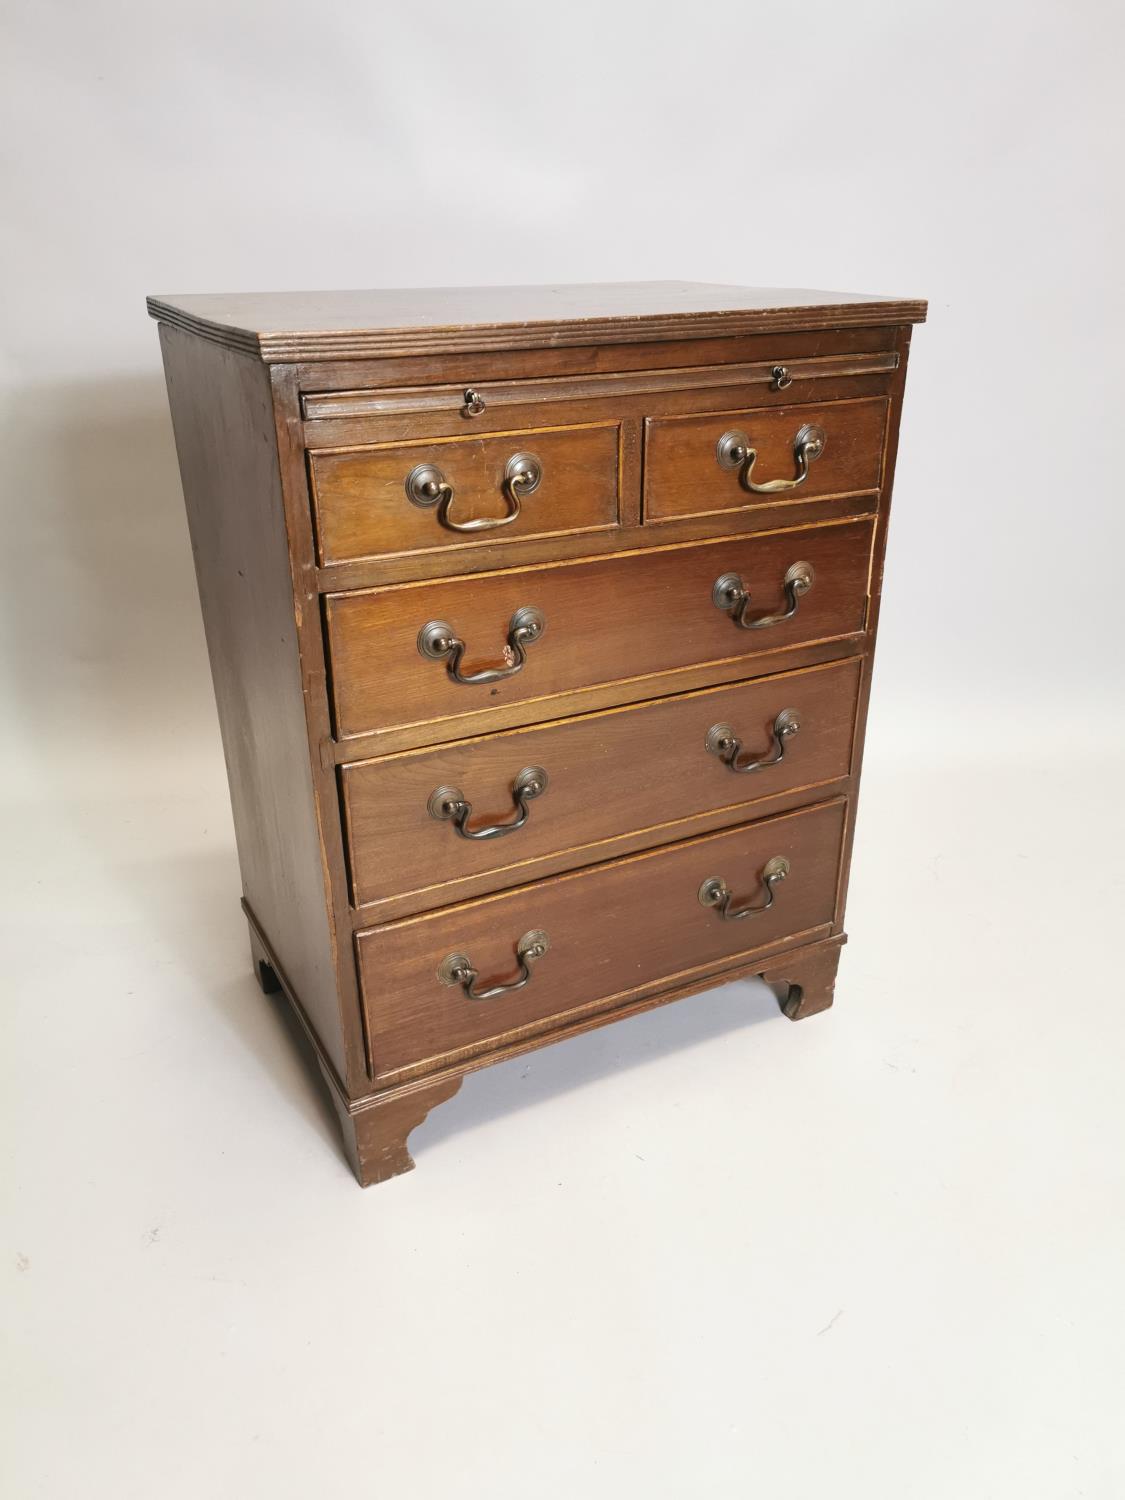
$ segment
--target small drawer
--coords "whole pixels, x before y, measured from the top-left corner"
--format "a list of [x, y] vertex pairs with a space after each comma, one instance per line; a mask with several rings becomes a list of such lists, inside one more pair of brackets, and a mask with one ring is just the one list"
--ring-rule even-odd
[[807, 500], [876, 490], [880, 487], [888, 402], [878, 399], [714, 412], [706, 414], [651, 417], [645, 423], [644, 521], [657, 522], [740, 510], [795, 499]]
[[843, 638], [864, 631], [874, 521], [864, 519], [617, 555], [608, 559], [510, 569], [466, 577], [325, 596], [337, 736], [346, 739], [393, 729], [417, 728], [433, 740], [438, 722], [525, 704], [527, 723], [558, 716], [553, 697], [630, 680], [651, 679], [651, 696], [676, 691], [675, 672], [713, 663], [745, 663], [745, 670], [726, 676], [753, 675], [752, 658], [805, 644]]
[[726, 822], [745, 820], [747, 804], [800, 789], [821, 789], [848, 776], [861, 663], [853, 658], [823, 666], [467, 741], [344, 765], [341, 780], [355, 905], [407, 898], [395, 912], [440, 905], [463, 898], [466, 883], [485, 875], [494, 889], [539, 878], [548, 859], [553, 871], [612, 857], [626, 836], [643, 848], [694, 831], [683, 824], [702, 815], [727, 812]]
[[790, 937], [825, 936], [834, 918], [846, 804], [839, 800], [520, 888], [512, 892], [361, 932], [356, 943], [375, 1078], [385, 1081], [471, 1056], [575, 1019], [728, 967]]
[[545, 428], [413, 442], [390, 442], [345, 449], [310, 450], [308, 457], [320, 560], [324, 565], [369, 557], [433, 551], [497, 540], [575, 534], [610, 528], [618, 524], [620, 476], [620, 428], [614, 423]]

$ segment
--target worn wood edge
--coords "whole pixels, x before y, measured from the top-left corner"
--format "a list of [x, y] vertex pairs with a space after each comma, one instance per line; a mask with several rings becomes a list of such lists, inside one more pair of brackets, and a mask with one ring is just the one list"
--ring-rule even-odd
[[[381, 753], [373, 748], [367, 755], [361, 754], [365, 745], [387, 744], [393, 737], [409, 737], [412, 743], [438, 745], [447, 742], [436, 735], [445, 726], [453, 728], [466, 719], [483, 719], [485, 715], [502, 713], [513, 707], [530, 708], [555, 701], [582, 702], [583, 695], [646, 685], [637, 698], [624, 700], [629, 703], [661, 698], [690, 690], [673, 686], [651, 692], [647, 684], [661, 680], [669, 682], [690, 673], [720, 671], [745, 667], [747, 656], [714, 658], [710, 661], [617, 679], [568, 690], [564, 693], [546, 694], [519, 700], [518, 705], [496, 705], [443, 716], [437, 719], [397, 723], [381, 730], [356, 730], [336, 734], [333, 744], [341, 759], [376, 758]], [[866, 633], [862, 628], [787, 646], [780, 646], [754, 653], [753, 661], [799, 651], [865, 641]], [[753, 678], [743, 670], [730, 679], [716, 678], [716, 683]], [[425, 740], [415, 740], [423, 731], [432, 737]], [[575, 713], [582, 714], [596, 710], [580, 707]], [[530, 727], [537, 721], [526, 720]], [[468, 737], [457, 732], [456, 738]]]
[[[739, 820], [728, 829], [712, 831], [655, 845], [610, 859], [561, 871], [549, 878], [552, 886], [566, 884], [593, 874], [603, 874], [619, 866], [640, 864], [674, 851], [679, 852], [705, 843], [722, 833], [743, 827], [748, 830], [766, 823], [779, 824], [820, 813], [829, 808], [846, 806], [849, 797], [843, 792], [777, 812], [766, 817]], [[423, 924], [474, 908], [509, 899], [518, 890], [534, 886], [539, 882], [529, 881], [526, 886], [497, 891], [487, 891], [460, 901], [446, 903], [437, 908], [370, 925], [356, 932], [356, 940], [373, 936], [388, 927], [400, 928]]]
[[[807, 665], [720, 684], [706, 685], [676, 693], [634, 703], [614, 703], [609, 707], [572, 715], [564, 715], [552, 720], [515, 725], [498, 733], [509, 736], [537, 733], [547, 728], [600, 719], [631, 713], [648, 705], [667, 704], [673, 699], [685, 701], [705, 698], [712, 694], [742, 685], [749, 687], [770, 684], [781, 686], [796, 678], [814, 675], [827, 675], [843, 669], [860, 658], [854, 655], [834, 657]], [[439, 746], [429, 742], [404, 747], [380, 756], [363, 756], [349, 759], [340, 763], [341, 770], [359, 768], [373, 761], [416, 759], [438, 748], [466, 748], [474, 744], [489, 743], [495, 738], [497, 731], [483, 731], [455, 738]]]
[[[760, 652], [753, 657], [733, 657], [565, 692], [520, 701], [521, 716], [507, 726], [488, 716], [504, 714], [504, 708], [485, 708], [445, 718], [333, 738], [321, 746], [326, 762], [344, 764], [417, 749], [438, 748], [458, 740], [486, 736], [516, 728], [538, 728], [554, 719], [587, 716], [619, 706], [628, 707], [709, 688], [726, 686], [833, 661], [853, 660], [866, 650], [866, 631]], [[522, 713], [524, 707], [535, 710], [531, 718]], [[551, 705], [545, 716], [539, 716], [543, 705]], [[664, 678], [677, 678], [676, 682], [660, 683]], [[753, 664], [765, 662], [759, 671]]]
[[925, 322], [928, 303], [922, 299], [892, 300], [779, 308], [639, 315], [526, 323], [489, 323], [415, 328], [356, 330], [299, 330], [265, 333], [196, 317], [156, 296], [145, 298], [149, 316], [196, 335], [255, 355], [265, 363], [318, 362], [402, 354], [421, 354], [558, 347], [601, 342], [630, 343], [676, 339], [728, 337], [741, 334], [812, 331], [835, 328], [890, 325]]
[[[340, 556], [327, 555], [318, 540], [318, 582], [322, 593], [371, 592], [409, 583], [433, 583], [465, 576], [484, 576], [491, 571], [514, 571], [521, 567], [558, 566], [568, 561], [583, 562], [628, 555], [635, 551], [651, 551], [694, 545], [698, 539], [664, 542], [649, 547], [629, 545], [634, 540], [626, 535], [629, 524], [640, 528], [639, 543], [652, 528], [679, 526], [729, 518], [732, 524], [745, 524], [750, 517], [794, 503], [790, 500], [749, 501], [744, 505], [663, 515], [646, 515], [643, 521], [622, 522], [621, 462], [618, 466], [618, 520], [587, 525], [526, 533], [508, 538], [502, 545], [523, 544], [529, 551], [551, 541], [615, 534], [624, 538], [626, 546], [606, 552], [545, 560], [542, 564], [522, 561], [481, 570], [477, 575], [440, 574], [420, 579], [395, 579], [370, 583], [361, 578], [350, 588], [340, 579], [340, 570], [374, 572], [397, 563], [436, 561], [448, 557], [451, 563], [469, 565], [486, 549], [499, 545], [495, 539], [445, 541], [426, 546]], [[808, 503], [824, 507], [826, 515], [808, 525], [840, 524], [846, 521], [874, 518], [877, 511], [878, 486], [860, 489], [833, 491], [814, 496]], [[829, 507], [855, 507], [842, 517], [830, 515]], [[323, 507], [314, 489], [313, 500], [319, 522]], [[711, 542], [728, 539], [711, 534], [704, 539]], [[864, 510], [859, 503], [871, 499], [872, 505]], [[764, 529], [751, 535], [770, 535]], [[339, 449], [334, 452], [364, 451], [352, 449]], [[519, 438], [525, 434], [502, 434]]]
[[[451, 552], [471, 560], [487, 547], [496, 545], [495, 541], [452, 541], [431, 546], [358, 554], [337, 558], [321, 553], [318, 569], [328, 578], [326, 589], [336, 593], [340, 591], [335, 570], [343, 568], [380, 566], [405, 561], [424, 563], [441, 559]], [[520, 536], [518, 540], [534, 547], [563, 539], [578, 541], [601, 534], [618, 533], [623, 529], [619, 520], [560, 529], [532, 532]], [[439, 574], [425, 581], [437, 582], [446, 576]], [[841, 497], [845, 502], [856, 497], [848, 495]], [[620, 516], [620, 496], [617, 509]]]
[[[319, 565], [316, 578], [321, 594], [365, 594], [410, 583], [443, 583], [453, 579], [527, 568], [578, 562], [598, 562], [632, 553], [718, 541], [747, 541], [781, 529], [797, 531], [808, 526], [841, 525], [848, 520], [874, 520], [880, 507], [877, 488], [808, 499], [769, 499], [727, 510], [640, 522], [640, 491], [621, 495], [621, 523], [583, 531], [459, 543], [402, 552], [387, 552]], [[622, 429], [625, 469], [640, 468], [640, 437], [623, 422]], [[542, 558], [548, 546], [554, 555]], [[634, 483], [627, 474], [621, 484]]]
[[[750, 501], [740, 506], [725, 506], [710, 510], [701, 510], [662, 515], [646, 512], [643, 523], [645, 530], [691, 522], [704, 522], [726, 517], [739, 518], [748, 513], [760, 513], [769, 509], [776, 509], [793, 501]], [[814, 496], [809, 502], [824, 506], [853, 504], [868, 498], [875, 499], [879, 493], [878, 487], [873, 485], [862, 489], [833, 491]], [[852, 513], [842, 519], [865, 519], [876, 514], [875, 507], [859, 514]], [[810, 524], [838, 524], [841, 518], [826, 516], [824, 521]], [[724, 540], [725, 538], [712, 535], [709, 540]], [[690, 543], [676, 543], [675, 545], [690, 545]]]
[[[622, 419], [617, 417], [593, 420], [554, 420], [497, 429], [487, 428], [423, 438], [415, 437], [382, 437], [345, 443], [333, 443], [319, 447], [308, 442], [306, 423], [306, 445], [311, 466], [315, 468], [321, 459], [351, 454], [380, 453], [395, 449], [433, 448], [504, 439], [531, 439], [538, 436], [562, 433], [601, 431], [619, 431]], [[877, 400], [886, 398], [868, 397], [855, 399]]]
[[[493, 892], [488, 886], [478, 892], [463, 888], [513, 875], [509, 882], [495, 890], [495, 894], [511, 894], [526, 885], [581, 870], [592, 870], [612, 860], [646, 852], [653, 847], [668, 848], [684, 840], [730, 830], [743, 824], [793, 812], [849, 795], [851, 775], [846, 771], [836, 776], [672, 819], [629, 829], [625, 832], [551, 850], [546, 854], [513, 861], [478, 873], [397, 892], [394, 896], [358, 900], [353, 894], [352, 924], [357, 932], [474, 901]], [[648, 841], [648, 835], [662, 835], [656, 846]], [[794, 800], [794, 806], [763, 806]], [[431, 897], [431, 904], [418, 904]]]
[[[322, 594], [360, 593], [407, 583], [440, 583], [448, 579], [510, 568], [537, 567], [548, 545], [551, 550], [550, 562], [593, 561], [630, 552], [702, 542], [752, 538], [783, 527], [790, 530], [824, 523], [876, 519], [879, 499], [877, 490], [845, 492], [822, 499], [768, 498], [743, 507], [679, 518], [640, 520], [640, 489], [623, 494], [620, 524], [570, 534], [530, 535], [379, 554], [319, 566], [317, 583]], [[632, 429], [628, 418], [622, 424], [627, 488], [635, 481], [628, 474], [641, 468], [639, 423]]]
[[606, 564], [623, 558], [669, 552], [695, 550], [709, 546], [727, 545], [782, 535], [797, 535], [803, 532], [873, 522], [878, 514], [873, 511], [859, 516], [829, 516], [792, 525], [776, 525], [766, 529], [720, 536], [707, 536], [649, 546], [642, 545], [643, 538], [638, 537], [638, 545], [612, 552], [584, 557], [524, 561], [481, 570], [432, 578], [413, 579], [376, 584], [363, 588], [352, 588], [339, 593], [325, 592], [324, 597], [328, 605], [342, 598], [352, 599], [366, 594], [431, 588], [437, 583], [447, 584], [462, 580], [474, 581], [524, 572], [539, 573], [586, 564]]

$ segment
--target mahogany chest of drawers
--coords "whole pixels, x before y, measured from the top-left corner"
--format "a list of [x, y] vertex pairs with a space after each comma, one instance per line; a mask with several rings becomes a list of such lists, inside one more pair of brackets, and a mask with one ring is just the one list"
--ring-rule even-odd
[[893, 469], [911, 326], [926, 315], [921, 301], [676, 283], [154, 298], [229, 776], [251, 947], [260, 983], [283, 990], [313, 1045], [362, 1184], [408, 1170], [407, 1134], [475, 1068], [739, 976], [763, 976], [793, 1020], [830, 1005], [839, 953]]

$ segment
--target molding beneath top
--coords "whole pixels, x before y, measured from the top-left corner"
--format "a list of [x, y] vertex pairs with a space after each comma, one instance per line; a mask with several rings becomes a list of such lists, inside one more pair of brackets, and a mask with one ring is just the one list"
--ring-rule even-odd
[[442, 327], [257, 332], [204, 319], [160, 298], [147, 298], [149, 316], [172, 326], [255, 357], [268, 364], [321, 362], [395, 356], [551, 348], [609, 342], [621, 344], [924, 322], [928, 304], [923, 300], [869, 301], [754, 309], [707, 311], [520, 323], [488, 323]]

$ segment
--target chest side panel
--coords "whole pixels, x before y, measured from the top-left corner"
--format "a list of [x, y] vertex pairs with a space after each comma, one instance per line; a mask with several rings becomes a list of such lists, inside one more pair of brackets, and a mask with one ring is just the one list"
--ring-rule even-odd
[[[228, 774], [245, 899], [340, 1077], [347, 1071], [337, 979], [337, 936], [326, 891], [325, 857], [314, 793], [296, 617], [268, 371], [254, 360], [163, 326], [160, 338]], [[350, 963], [348, 934], [343, 934], [343, 963]]]

